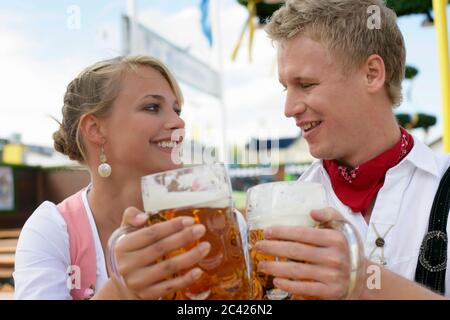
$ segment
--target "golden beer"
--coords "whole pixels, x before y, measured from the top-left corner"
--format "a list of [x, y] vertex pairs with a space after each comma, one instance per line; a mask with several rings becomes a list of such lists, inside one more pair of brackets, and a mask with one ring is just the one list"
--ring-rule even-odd
[[242, 245], [240, 233], [234, 214], [229, 207], [218, 208], [214, 207], [202, 207], [197, 205], [198, 207], [168, 209], [159, 211], [157, 214], [151, 214], [149, 218], [149, 223], [152, 224], [182, 216], [190, 216], [194, 218], [196, 222], [203, 224], [206, 228], [206, 233], [202, 238], [188, 246], [170, 253], [165, 258], [180, 254], [192, 248], [200, 242], [207, 241], [212, 245], [209, 253], [198, 265], [203, 271], [202, 277], [192, 285], [179, 292], [173, 297], [165, 297], [176, 299], [204, 299], [225, 300], [230, 299], [235, 300], [246, 299], [250, 299], [250, 288]]
[[[142, 198], [145, 211], [149, 214], [149, 225], [183, 216], [193, 217], [196, 223], [205, 225], [206, 231], [204, 236], [189, 245], [166, 254], [162, 259], [166, 259], [178, 255], [191, 249], [201, 242], [209, 242], [211, 246], [209, 253], [194, 267], [199, 267], [203, 272], [201, 278], [192, 285], [177, 292], [170, 297], [163, 297], [167, 299], [189, 299], [193, 300], [216, 299], [250, 299], [250, 283], [243, 245], [237, 218], [232, 208], [231, 187], [229, 178], [224, 166], [220, 164], [211, 164], [177, 169], [146, 176], [141, 179]], [[192, 268], [184, 270], [178, 274], [183, 274]]]
[[301, 300], [317, 300], [317, 297], [301, 296], [296, 295], [292, 296], [282, 290], [279, 289], [274, 286], [273, 281], [274, 277], [258, 271], [258, 264], [262, 261], [287, 261], [287, 258], [278, 258], [260, 253], [255, 250], [255, 246], [256, 242], [264, 239], [263, 234], [264, 229], [259, 229], [255, 230], [250, 230], [248, 235], [249, 239], [249, 246], [251, 265], [251, 274], [252, 296], [252, 300], [282, 300], [286, 299]]
[[[169, 296], [160, 297], [166, 299], [189, 299], [193, 300], [216, 299], [250, 299], [250, 283], [247, 265], [248, 261], [242, 240], [238, 220], [232, 205], [232, 192], [230, 180], [224, 164], [215, 163], [170, 170], [141, 177], [141, 190], [143, 206], [148, 215], [148, 226], [182, 216], [192, 216], [196, 223], [205, 225], [206, 231], [202, 238], [186, 246], [175, 250], [164, 255], [157, 262], [176, 256], [193, 248], [200, 242], [209, 242], [211, 246], [207, 256], [202, 259], [195, 267], [199, 267], [203, 272], [201, 277], [193, 284]], [[109, 254], [109, 260], [112, 272], [117, 279], [126, 285], [119, 270], [114, 248], [117, 242], [126, 234], [135, 230], [127, 226], [118, 229], [112, 234], [108, 242]], [[189, 272], [190, 268], [173, 275], [173, 277]]]
[[263, 273], [258, 271], [258, 266], [259, 262], [264, 261], [275, 261], [275, 257], [267, 255], [260, 253], [255, 250], [255, 246], [256, 242], [264, 239], [262, 229], [257, 229], [253, 230], [249, 230], [248, 236], [249, 240], [248, 247], [249, 245], [249, 252], [251, 263], [251, 275], [252, 295], [252, 299], [257, 300], [280, 300], [288, 297], [288, 294], [274, 287], [273, 282], [274, 277]]

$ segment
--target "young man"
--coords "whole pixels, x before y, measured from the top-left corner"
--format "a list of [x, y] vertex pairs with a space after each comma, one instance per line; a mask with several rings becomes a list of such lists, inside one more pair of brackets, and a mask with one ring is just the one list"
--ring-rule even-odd
[[[401, 102], [401, 83], [404, 77], [405, 61], [404, 41], [396, 23], [395, 13], [380, 0], [288, 0], [282, 8], [275, 13], [265, 29], [277, 46], [278, 56], [279, 81], [286, 90], [285, 115], [294, 119], [307, 141], [312, 155], [319, 159], [301, 176], [300, 180], [321, 182], [327, 191], [330, 208], [311, 213], [316, 220], [345, 219], [358, 229], [362, 239], [366, 256], [364, 269], [358, 281], [359, 289], [351, 297], [361, 299], [433, 299], [443, 297], [414, 282], [421, 245], [428, 228], [432, 204], [442, 176], [450, 164], [450, 157], [433, 153], [429, 148], [398, 126], [392, 109]], [[269, 262], [261, 265], [261, 270], [276, 277], [275, 284], [280, 288], [297, 295], [336, 299], [346, 297], [349, 292], [349, 252], [343, 236], [337, 231], [291, 227], [275, 227], [265, 231], [266, 240], [257, 244], [258, 249], [269, 254], [288, 257], [290, 262]], [[431, 259], [421, 259], [425, 269], [431, 269], [428, 262], [441, 262], [438, 271], [445, 276], [446, 294], [450, 295], [450, 277], [446, 260], [447, 249], [446, 236], [442, 236], [443, 250]]]

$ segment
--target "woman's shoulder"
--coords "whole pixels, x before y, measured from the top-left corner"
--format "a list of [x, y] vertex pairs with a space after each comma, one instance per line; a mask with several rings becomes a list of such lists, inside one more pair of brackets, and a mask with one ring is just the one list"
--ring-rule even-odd
[[21, 232], [18, 243], [18, 252], [22, 248], [26, 248], [33, 247], [47, 243], [49, 245], [59, 245], [68, 243], [67, 227], [65, 221], [58, 210], [56, 205], [49, 201], [45, 201], [35, 210], [27, 220], [24, 225]]
[[57, 207], [53, 202], [48, 201], [44, 201], [39, 207], [35, 209], [35, 210], [27, 220], [23, 228], [24, 229], [32, 228], [33, 229], [40, 229], [46, 226], [49, 226], [61, 228], [66, 228], [66, 224]]
[[69, 239], [65, 222], [54, 203], [45, 201], [33, 212], [23, 227], [18, 241], [15, 258], [15, 263], [14, 280], [16, 285], [15, 296], [16, 299], [70, 299], [70, 295], [69, 291], [66, 287], [67, 274], [66, 270], [70, 264]]

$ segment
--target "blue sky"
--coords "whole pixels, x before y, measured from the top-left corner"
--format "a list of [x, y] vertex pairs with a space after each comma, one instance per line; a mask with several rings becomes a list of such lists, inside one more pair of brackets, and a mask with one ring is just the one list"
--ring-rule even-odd
[[[126, 0], [44, 0], [38, 1], [24, 0], [8, 1], [0, 0], [0, 38], [3, 42], [0, 48], [0, 83], [3, 93], [0, 97], [0, 137], [7, 137], [14, 132], [21, 132], [24, 142], [51, 145], [51, 133], [56, 129], [55, 124], [47, 115], [59, 117], [63, 93], [66, 85], [83, 67], [98, 60], [121, 54], [121, 37], [120, 16], [126, 9]], [[292, 121], [283, 118], [283, 92], [277, 81], [273, 66], [275, 59], [274, 51], [262, 31], [257, 31], [253, 65], [248, 64], [246, 55], [247, 43], [244, 42], [237, 61], [231, 64], [229, 57], [246, 17], [246, 10], [233, 0], [222, 0], [223, 17], [222, 21], [224, 58], [224, 79], [229, 122], [229, 136], [233, 139], [246, 139], [256, 133], [257, 128], [273, 126], [277, 127], [281, 136], [295, 135], [298, 131]], [[407, 47], [407, 63], [419, 68], [420, 73], [413, 83], [412, 100], [406, 100], [397, 112], [411, 112], [418, 111], [440, 115], [441, 106], [435, 29], [420, 27], [425, 16], [400, 17], [399, 22]], [[217, 65], [214, 54], [208, 46], [200, 30], [198, 8], [199, 0], [137, 0], [140, 16], [145, 24], [181, 47], [189, 48], [191, 53], [202, 59], [208, 64]], [[192, 131], [212, 132], [210, 143], [217, 143], [219, 115], [218, 102], [191, 89], [185, 88], [188, 103], [186, 115], [190, 121], [208, 123], [200, 128], [191, 127]], [[81, 28], [73, 30], [67, 27], [68, 15], [67, 10], [72, 4], [80, 8]], [[430, 139], [440, 134], [440, 122], [432, 133]]]

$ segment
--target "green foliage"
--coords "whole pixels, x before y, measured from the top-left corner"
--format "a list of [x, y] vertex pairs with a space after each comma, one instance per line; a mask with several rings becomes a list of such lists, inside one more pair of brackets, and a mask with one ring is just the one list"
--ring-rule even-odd
[[411, 80], [415, 77], [416, 77], [419, 71], [418, 70], [418, 69], [412, 66], [407, 65], [405, 69], [405, 79], [407, 79]]
[[[413, 14], [421, 14], [428, 13], [432, 11], [432, 0], [386, 0], [387, 6], [394, 10], [398, 17]], [[283, 3], [271, 4], [263, 3], [265, 2], [261, 1], [256, 5], [257, 13], [258, 17], [261, 24], [264, 24], [267, 18], [269, 18], [273, 13], [275, 11], [282, 6]], [[237, 0], [238, 3], [244, 6], [247, 6], [249, 0]]]
[[426, 13], [427, 11], [432, 10], [432, 0], [387, 0], [386, 5], [392, 9], [397, 13], [397, 16], [402, 16], [406, 15], [422, 13]]
[[404, 113], [397, 113], [396, 116], [398, 123], [402, 126], [408, 129], [422, 128], [427, 129], [432, 126], [436, 124], [436, 117], [432, 115], [420, 113], [416, 113], [412, 115]]
[[[266, 3], [262, 2], [260, 2], [256, 4], [256, 13], [259, 19], [259, 23], [261, 24], [265, 24], [266, 20], [278, 9], [283, 5], [283, 3], [271, 4]], [[243, 6], [247, 7], [248, 1], [246, 0], [237, 0], [239, 4], [243, 5]]]
[[241, 211], [245, 211], [246, 206], [247, 196], [246, 192], [240, 191], [233, 191], [232, 196], [233, 202], [234, 200], [234, 205], [237, 209]]

